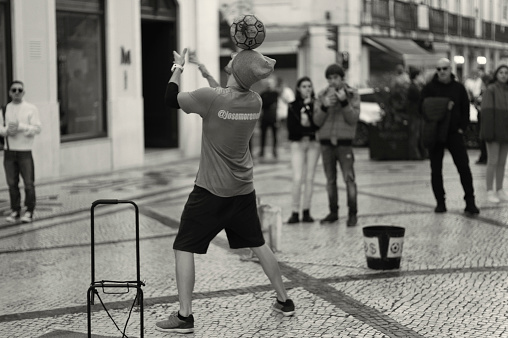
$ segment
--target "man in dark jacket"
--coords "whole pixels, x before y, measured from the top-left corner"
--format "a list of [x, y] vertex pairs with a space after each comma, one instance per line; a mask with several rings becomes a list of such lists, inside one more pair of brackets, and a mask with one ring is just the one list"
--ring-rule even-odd
[[429, 147], [429, 154], [431, 170], [431, 181], [433, 192], [437, 202], [435, 209], [435, 213], [442, 213], [447, 211], [445, 201], [445, 193], [442, 172], [443, 165], [444, 149], [447, 148], [451, 154], [460, 176], [461, 183], [465, 193], [464, 198], [466, 205], [464, 211], [467, 215], [471, 216], [479, 214], [479, 210], [475, 204], [475, 200], [472, 175], [469, 165], [469, 160], [463, 136], [469, 122], [469, 101], [467, 92], [464, 86], [459, 82], [455, 80], [455, 76], [451, 72], [451, 65], [449, 59], [443, 58], [437, 62], [437, 72], [431, 81], [421, 90], [421, 103], [427, 98], [436, 97], [444, 97], [449, 99], [446, 116], [441, 123], [440, 129], [445, 131], [444, 138], [439, 138], [433, 145]]

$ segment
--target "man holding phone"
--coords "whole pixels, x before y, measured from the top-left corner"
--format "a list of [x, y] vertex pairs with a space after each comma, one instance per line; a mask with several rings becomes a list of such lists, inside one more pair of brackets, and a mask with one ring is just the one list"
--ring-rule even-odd
[[345, 73], [343, 68], [337, 64], [331, 64], [324, 72], [329, 85], [318, 94], [318, 99], [314, 106], [315, 110], [314, 121], [320, 128], [316, 134], [320, 142], [323, 164], [327, 182], [327, 190], [330, 212], [325, 218], [321, 220], [321, 224], [328, 224], [338, 221], [337, 162], [340, 166], [347, 191], [348, 215], [347, 226], [355, 226], [357, 222], [357, 189], [354, 170], [354, 157], [352, 144], [355, 134], [360, 112], [360, 100], [357, 89], [351, 87], [344, 81]]

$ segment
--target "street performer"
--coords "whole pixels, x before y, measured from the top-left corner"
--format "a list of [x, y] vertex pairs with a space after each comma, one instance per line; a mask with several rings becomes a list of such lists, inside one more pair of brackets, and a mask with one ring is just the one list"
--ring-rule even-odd
[[273, 309], [288, 317], [294, 314], [294, 304], [287, 294], [276, 257], [265, 242], [257, 212], [256, 197], [253, 182], [253, 162], [249, 148], [249, 141], [259, 118], [262, 104], [260, 96], [249, 88], [255, 83], [269, 76], [274, 70], [275, 61], [253, 50], [244, 50], [234, 55], [230, 63], [232, 73], [225, 88], [219, 87], [214, 88], [206, 87], [190, 92], [179, 92], [180, 77], [184, 67], [187, 48], [181, 55], [174, 51], [173, 73], [166, 89], [165, 101], [167, 106], [181, 109], [187, 113], [196, 113], [203, 119], [202, 133], [201, 157], [194, 188], [189, 197], [182, 213], [180, 227], [173, 245], [176, 263], [176, 277], [179, 299], [179, 311], [174, 313], [167, 319], [156, 323], [156, 328], [161, 331], [168, 332], [189, 333], [194, 331], [194, 321], [192, 307], [192, 296], [195, 280], [194, 254], [205, 254], [212, 239], [225, 228], [229, 244], [232, 249], [249, 248], [257, 255], [264, 271], [275, 289], [277, 296]]

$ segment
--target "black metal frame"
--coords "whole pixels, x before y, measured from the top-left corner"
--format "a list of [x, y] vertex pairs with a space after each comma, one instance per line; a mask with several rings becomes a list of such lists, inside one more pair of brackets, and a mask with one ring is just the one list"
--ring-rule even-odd
[[[139, 238], [139, 210], [137, 205], [133, 201], [110, 199], [101, 199], [93, 202], [91, 209], [91, 283], [87, 293], [88, 334], [88, 337], [91, 338], [91, 305], [94, 305], [94, 295], [98, 293], [97, 288], [102, 288], [104, 293], [108, 293], [103, 289], [108, 288], [128, 288], [126, 289], [135, 288], [136, 290], [137, 304], [140, 308], [140, 338], [144, 338], [143, 296], [142, 286], [146, 285], [140, 280], [140, 261]], [[95, 228], [94, 223], [94, 210], [96, 206], [103, 204], [120, 204], [125, 203], [133, 205], [135, 209], [136, 239], [136, 268], [137, 272], [136, 281], [113, 281], [109, 280], [95, 281], [95, 239], [94, 232]]]

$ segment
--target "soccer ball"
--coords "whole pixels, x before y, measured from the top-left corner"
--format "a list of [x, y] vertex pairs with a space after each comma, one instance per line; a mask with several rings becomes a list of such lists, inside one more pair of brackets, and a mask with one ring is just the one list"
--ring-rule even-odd
[[261, 45], [265, 38], [265, 31], [264, 24], [258, 19], [253, 15], [243, 15], [234, 19], [234, 20], [230, 27], [230, 34], [233, 41], [236, 46], [242, 49], [246, 50], [251, 49], [255, 49]]

